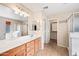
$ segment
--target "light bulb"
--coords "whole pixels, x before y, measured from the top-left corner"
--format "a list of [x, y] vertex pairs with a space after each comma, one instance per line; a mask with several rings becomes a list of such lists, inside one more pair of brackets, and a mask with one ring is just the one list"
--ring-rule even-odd
[[15, 11], [15, 14], [19, 14], [19, 12], [17, 11]]
[[24, 17], [28, 17], [25, 15], [24, 13]]
[[20, 12], [20, 16], [23, 16], [23, 11], [18, 11]]
[[20, 15], [21, 16], [22, 16], [21, 12]]
[[23, 11], [24, 15], [29, 16], [25, 11], [24, 13]]

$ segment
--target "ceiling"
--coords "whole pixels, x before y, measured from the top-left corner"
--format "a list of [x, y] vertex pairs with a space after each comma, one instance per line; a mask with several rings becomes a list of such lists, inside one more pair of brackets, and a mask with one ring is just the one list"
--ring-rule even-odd
[[79, 6], [78, 8], [79, 4], [77, 3], [25, 3], [21, 4], [23, 5], [27, 8], [29, 8], [32, 12], [40, 14], [42, 12], [43, 8], [43, 7], [48, 6], [48, 9], [45, 10], [46, 15], [49, 17], [51, 17], [53, 15], [59, 14], [65, 12], [71, 12], [79, 10]]

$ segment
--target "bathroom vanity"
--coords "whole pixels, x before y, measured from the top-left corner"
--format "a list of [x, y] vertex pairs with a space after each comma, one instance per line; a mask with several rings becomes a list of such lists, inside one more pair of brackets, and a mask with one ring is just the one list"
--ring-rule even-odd
[[69, 55], [72, 56], [79, 56], [79, 32], [72, 32], [70, 33], [69, 42]]
[[68, 26], [69, 34], [69, 55], [72, 56], [79, 56], [79, 12], [78, 14], [77, 12], [73, 14], [70, 18], [68, 22], [69, 22], [68, 24], [69, 28]]
[[13, 40], [6, 40], [8, 39], [4, 40], [1, 40], [0, 43], [0, 56], [31, 56], [36, 55], [39, 50], [40, 50], [41, 46], [41, 40], [40, 35], [35, 35], [31, 36], [33, 35], [27, 35], [29, 36], [25, 36], [19, 37]]

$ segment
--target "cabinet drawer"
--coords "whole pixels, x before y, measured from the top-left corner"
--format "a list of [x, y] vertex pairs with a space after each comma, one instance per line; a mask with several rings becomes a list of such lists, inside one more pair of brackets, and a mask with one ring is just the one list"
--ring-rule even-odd
[[15, 56], [21, 52], [24, 53], [25, 49], [25, 45], [24, 44], [20, 46], [12, 49], [8, 51], [1, 54], [0, 56]]
[[16, 55], [17, 56], [24, 56], [25, 54], [25, 44], [24, 44], [20, 46], [15, 48], [14, 51], [15, 49]]
[[28, 53], [31, 49], [34, 49], [34, 44], [33, 46], [27, 47], [26, 51], [27, 50]]
[[39, 40], [39, 50], [41, 47], [41, 40]]
[[39, 50], [39, 39], [36, 39], [35, 42], [35, 52], [36, 54]]
[[32, 41], [27, 43], [26, 42], [26, 47], [27, 47], [26, 51], [28, 52], [32, 49], [34, 49], [34, 41]]
[[18, 56], [25, 56], [25, 50], [23, 50], [19, 52], [15, 55]]
[[22, 45], [15, 48], [14, 47], [14, 51], [16, 54], [22, 51], [25, 51], [25, 44]]
[[15, 56], [15, 54], [11, 53], [6, 53], [8, 52], [1, 54], [0, 55], [1, 56]]
[[13, 50], [24, 50], [25, 48], [25, 44], [22, 45], [17, 47]]
[[36, 40], [35, 41], [35, 46], [37, 46], [38, 47], [40, 43], [40, 40], [38, 39]]
[[13, 49], [10, 50], [1, 54], [0, 55], [1, 56], [15, 56], [15, 53]]
[[33, 56], [34, 54], [34, 49], [31, 49], [28, 53], [27, 51], [27, 56]]
[[35, 49], [38, 48], [39, 50], [39, 43], [35, 43]]
[[27, 47], [34, 46], [34, 41], [29, 42], [27, 43]]

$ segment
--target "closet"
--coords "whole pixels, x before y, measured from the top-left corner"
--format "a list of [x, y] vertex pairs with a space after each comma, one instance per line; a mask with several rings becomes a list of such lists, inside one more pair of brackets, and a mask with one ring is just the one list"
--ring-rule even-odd
[[49, 21], [51, 22], [50, 25], [50, 39], [54, 39], [57, 40], [57, 19], [53, 19], [55, 20]]

